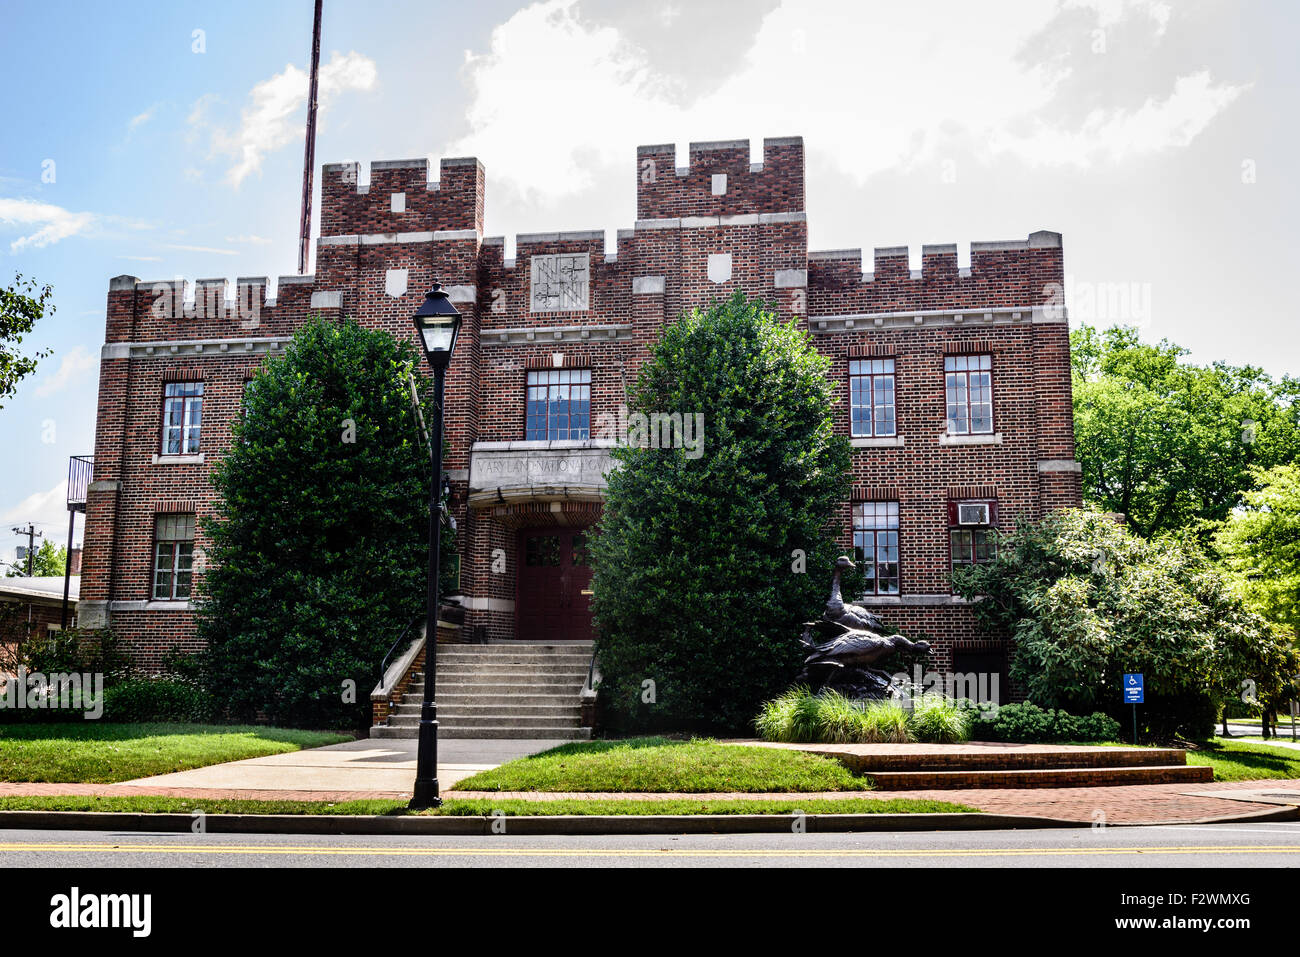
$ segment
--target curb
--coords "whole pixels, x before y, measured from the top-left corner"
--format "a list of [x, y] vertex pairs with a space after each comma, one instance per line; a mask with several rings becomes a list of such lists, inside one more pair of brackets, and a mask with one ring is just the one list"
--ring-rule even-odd
[[[253, 834], [384, 835], [488, 835], [504, 833], [520, 835], [791, 833], [795, 819], [792, 815], [607, 815], [488, 817], [209, 814], [203, 818], [205, 833]], [[939, 813], [931, 814], [808, 814], [802, 818], [806, 833], [1019, 829], [1034, 828], [1090, 827], [1091, 823], [1043, 817], [982, 813]], [[197, 819], [188, 814], [160, 813], [55, 811], [0, 811], [0, 829], [104, 830], [167, 833], [192, 833]]]
[[1300, 806], [1286, 805], [1264, 810], [1178, 821], [1157, 820], [1149, 821], [1107, 823], [1106, 827], [1143, 827], [1185, 825], [1200, 825], [1234, 823], [1269, 822], [1288, 822], [1300, 820]]

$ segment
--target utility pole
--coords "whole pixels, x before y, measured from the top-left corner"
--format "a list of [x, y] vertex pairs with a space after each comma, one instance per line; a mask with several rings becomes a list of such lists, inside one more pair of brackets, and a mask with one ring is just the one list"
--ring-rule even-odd
[[27, 552], [27, 577], [33, 577], [34, 549], [34, 544], [35, 538], [43, 537], [43, 533], [36, 531], [33, 523], [29, 523], [28, 528], [13, 527], [12, 530], [15, 534], [22, 535], [27, 535], [29, 539], [29, 544]]
[[305, 275], [308, 257], [311, 226], [314, 156], [315, 145], [321, 24], [323, 0], [315, 0], [314, 17], [304, 161], [304, 171], [300, 226], [300, 241], [298, 271], [300, 275]]

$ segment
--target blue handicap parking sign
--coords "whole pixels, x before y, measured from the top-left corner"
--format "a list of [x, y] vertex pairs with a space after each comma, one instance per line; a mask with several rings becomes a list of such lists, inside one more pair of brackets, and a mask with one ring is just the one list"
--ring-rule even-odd
[[1144, 676], [1140, 673], [1132, 673], [1123, 675], [1123, 684], [1124, 704], [1144, 704]]

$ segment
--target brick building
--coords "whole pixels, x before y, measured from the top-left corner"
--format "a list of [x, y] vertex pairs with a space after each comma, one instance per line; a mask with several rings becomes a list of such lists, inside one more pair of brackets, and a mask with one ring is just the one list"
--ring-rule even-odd
[[691, 143], [688, 167], [676, 168], [673, 145], [639, 147], [636, 156], [636, 225], [617, 233], [616, 253], [607, 253], [602, 231], [518, 235], [514, 258], [506, 260], [504, 238], [483, 236], [485, 173], [477, 159], [443, 159], [435, 182], [424, 161], [373, 162], [368, 185], [360, 185], [356, 164], [324, 166], [315, 275], [281, 277], [272, 300], [264, 278], [197, 281], [191, 302], [184, 282], [153, 283], [122, 275], [110, 281], [93, 480], [89, 488], [79, 617], [85, 626], [112, 624], [141, 662], [154, 665], [172, 644], [193, 650], [195, 629], [189, 591], [204, 545], [193, 520], [214, 508], [207, 472], [228, 441], [246, 382], [259, 363], [280, 351], [309, 312], [355, 316], [365, 325], [412, 337], [411, 316], [434, 280], [442, 283], [465, 318], [447, 382], [448, 465], [458, 530], [466, 634], [485, 640], [589, 638], [591, 629], [584, 535], [599, 515], [609, 448], [597, 435], [598, 416], [616, 411], [659, 329], [684, 309], [740, 289], [771, 300], [810, 330], [838, 386], [837, 425], [853, 444], [853, 496], [843, 504], [844, 550], [855, 546], [873, 581], [865, 600], [907, 633], [926, 632], [935, 642], [939, 669], [1003, 670], [1004, 643], [977, 634], [969, 608], [950, 593], [953, 563], [988, 559], [988, 529], [1080, 502], [1079, 465], [1074, 461], [1068, 328], [1060, 298], [1063, 281], [1061, 237], [1037, 231], [1024, 240], [973, 243], [970, 268], [958, 268], [956, 245], [924, 246], [919, 270], [910, 270], [907, 248], [878, 248], [865, 270], [861, 250], [808, 250], [802, 139], [765, 139], [762, 163], [751, 163], [747, 141]]

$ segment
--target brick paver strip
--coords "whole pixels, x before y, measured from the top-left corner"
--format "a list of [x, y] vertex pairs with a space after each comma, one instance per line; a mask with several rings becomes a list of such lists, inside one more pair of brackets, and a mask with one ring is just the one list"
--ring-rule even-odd
[[[958, 789], [899, 791], [649, 793], [645, 792], [540, 792], [444, 791], [444, 799], [518, 799], [534, 801], [581, 800], [790, 800], [862, 798], [880, 800], [911, 798], [959, 803], [993, 813], [1047, 817], [1076, 821], [1116, 823], [1176, 823], [1277, 809], [1277, 805], [1203, 796], [1192, 792], [1212, 787], [1217, 791], [1300, 790], [1300, 780], [1265, 779], [1197, 785], [1179, 784], [1091, 787], [1011, 789]], [[208, 800], [227, 799], [337, 802], [370, 799], [407, 799], [406, 792], [348, 791], [282, 791], [231, 789], [125, 787], [109, 784], [0, 783], [0, 797], [39, 796], [156, 796]]]
[[[1210, 785], [1167, 784], [1097, 787], [1006, 789], [951, 789], [910, 791], [770, 793], [725, 792], [702, 794], [640, 793], [446, 791], [444, 798], [551, 800], [588, 799], [664, 800], [669, 799], [730, 800], [801, 800], [859, 798], [886, 800], [898, 798], [924, 799], [962, 804], [993, 813], [1038, 816], [1078, 821], [1118, 823], [1174, 823], [1277, 809], [1277, 805], [1200, 796], [1187, 793], [1191, 789], [1203, 790]], [[1300, 787], [1300, 780], [1260, 780], [1213, 783], [1215, 790], [1284, 790]]]

